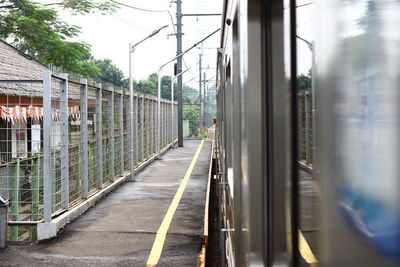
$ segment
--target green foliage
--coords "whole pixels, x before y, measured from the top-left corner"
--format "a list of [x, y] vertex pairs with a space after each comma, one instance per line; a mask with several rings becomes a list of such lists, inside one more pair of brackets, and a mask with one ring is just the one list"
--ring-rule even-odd
[[57, 2], [45, 5], [46, 6], [59, 6], [66, 10], [70, 11], [73, 14], [80, 14], [82, 15], [90, 13], [101, 12], [102, 14], [106, 14], [111, 12], [115, 12], [117, 8], [116, 4], [108, 1], [104, 2], [95, 2], [91, 0], [63, 0], [65, 1]]
[[[171, 76], [163, 76], [161, 79], [161, 97], [167, 99], [171, 99]], [[176, 88], [174, 85], [174, 100], [177, 99], [176, 96]]]
[[137, 91], [157, 96], [157, 84], [156, 84], [150, 80], [141, 80], [135, 84], [134, 85], [135, 90], [137, 90]]
[[204, 133], [202, 136], [203, 139], [209, 139], [210, 136], [208, 135], [210, 134]]
[[113, 12], [117, 6], [109, 2], [101, 3], [89, 0], [66, 0], [45, 5], [29, 0], [0, 0], [0, 39], [6, 39], [13, 40], [13, 44], [22, 51], [37, 59], [45, 64], [53, 65], [61, 68], [67, 71], [88, 75], [97, 75], [100, 71], [93, 66], [81, 61], [81, 58], [90, 53], [90, 45], [84, 42], [77, 42], [67, 41], [71, 38], [77, 36], [80, 32], [80, 28], [76, 26], [66, 23], [60, 19], [55, 8], [57, 6], [68, 10], [74, 14], [85, 14], [99, 11], [103, 13], [108, 12]]
[[110, 59], [103, 59], [99, 60], [95, 60], [93, 61], [93, 65], [98, 68], [101, 72], [93, 78], [98, 79], [110, 83], [116, 86], [123, 87], [128, 87], [128, 82], [125, 77], [123, 71], [116, 66]]
[[[158, 77], [156, 73], [151, 73], [146, 80], [139, 80], [138, 82], [134, 83], [134, 87], [137, 91], [150, 94], [157, 96], [158, 94]], [[171, 76], [162, 76], [161, 79], [161, 97], [165, 99], [171, 99]], [[174, 99], [176, 102], [177, 98], [177, 87], [175, 83], [174, 85]], [[196, 90], [190, 87], [185, 86], [184, 89], [184, 95], [186, 94], [186, 90], [187, 90], [198, 92]], [[183, 98], [183, 102], [186, 103], [191, 103], [191, 99], [185, 96]]]
[[183, 93], [185, 97], [184, 98], [184, 103], [186, 103], [185, 100], [186, 98], [187, 103], [198, 103], [199, 97], [199, 91], [193, 88], [188, 86], [184, 86], [183, 89]]
[[188, 120], [189, 122], [189, 129], [193, 137], [194, 136], [198, 136], [199, 132], [199, 130], [198, 125], [199, 127], [200, 114], [199, 110], [197, 106], [190, 106], [186, 105], [184, 106], [183, 107], [183, 120]]
[[307, 75], [303, 74], [298, 75], [298, 86], [299, 90], [310, 89], [312, 86], [312, 80], [311, 69], [310, 69]]
[[204, 114], [204, 118], [206, 127], [208, 128], [214, 125], [213, 119], [215, 118], [215, 114], [209, 111], [205, 111]]

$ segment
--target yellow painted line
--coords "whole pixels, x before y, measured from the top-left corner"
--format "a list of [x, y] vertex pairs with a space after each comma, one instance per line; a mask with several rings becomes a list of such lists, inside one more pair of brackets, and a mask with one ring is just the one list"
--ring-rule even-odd
[[306, 262], [312, 266], [318, 266], [318, 261], [311, 250], [306, 240], [300, 230], [298, 231], [299, 235], [298, 237], [299, 239], [299, 250], [301, 255]]
[[163, 249], [164, 244], [169, 227], [173, 218], [175, 212], [179, 204], [188, 182], [190, 178], [192, 172], [200, 154], [204, 141], [202, 140], [183, 179], [172, 201], [162, 222], [159, 228], [147, 262], [147, 266], [155, 266], [158, 262]]

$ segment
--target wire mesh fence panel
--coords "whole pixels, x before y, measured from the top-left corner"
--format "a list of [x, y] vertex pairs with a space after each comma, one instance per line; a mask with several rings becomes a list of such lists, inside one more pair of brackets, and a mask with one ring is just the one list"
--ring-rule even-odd
[[149, 99], [147, 96], [143, 98], [143, 104], [144, 102], [143, 109], [143, 126], [144, 124], [143, 131], [143, 157], [145, 160], [148, 159], [149, 155], [148, 150], [148, 138], [149, 140], [148, 133], [149, 126], [148, 121], [148, 107]]
[[160, 133], [161, 137], [160, 148], [161, 150], [164, 146], [165, 142], [165, 103], [163, 102], [161, 102], [160, 109], [161, 107], [160, 117], [160, 121], [161, 121], [160, 125], [161, 129]]
[[89, 192], [93, 192], [93, 191], [97, 190], [97, 186], [96, 173], [101, 167], [97, 158], [98, 151], [96, 139], [99, 129], [96, 123], [97, 123], [98, 116], [96, 113], [96, 108], [99, 91], [99, 89], [93, 87], [89, 87], [88, 90], [88, 188]]
[[149, 108], [149, 125], [150, 123], [149, 135], [150, 139], [149, 144], [150, 155], [152, 155], [155, 153], [154, 146], [155, 141], [154, 138], [155, 125], [154, 122], [154, 100], [152, 99], [150, 99]]
[[171, 126], [172, 128], [171, 121], [171, 103], [168, 103], [166, 108], [167, 118], [167, 123], [166, 127], [167, 131], [166, 138], [166, 145], [170, 144], [172, 140], [171, 133]]
[[62, 186], [65, 181], [61, 180], [67, 177], [61, 177], [62, 170], [61, 165], [62, 158], [61, 154], [63, 143], [62, 145], [63, 134], [68, 134], [68, 131], [64, 132], [63, 126], [61, 119], [62, 112], [61, 111], [62, 106], [65, 106], [65, 97], [63, 100], [61, 95], [66, 93], [66, 80], [52, 76], [51, 95], [51, 106], [52, 112], [51, 116], [52, 118], [51, 133], [50, 148], [51, 152], [50, 161], [51, 193], [51, 198], [52, 214], [58, 213], [64, 210], [65, 205], [64, 200], [65, 202], [65, 188]]
[[169, 114], [167, 110], [168, 104], [169, 103], [164, 102], [164, 110], [163, 108], [164, 117], [163, 122], [164, 120], [164, 132], [163, 139], [164, 137], [163, 147], [166, 147], [168, 142], [167, 136], [168, 134], [168, 116]]
[[166, 147], [167, 143], [167, 123], [168, 123], [167, 119], [168, 115], [167, 110], [167, 104], [165, 101], [163, 104], [163, 148]]
[[307, 111], [306, 111], [308, 115], [308, 129], [307, 133], [308, 143], [309, 144], [307, 148], [309, 157], [307, 162], [308, 164], [312, 164], [313, 154], [313, 120], [312, 101], [312, 97], [311, 93], [307, 93], [309, 94], [306, 94]]
[[[88, 86], [86, 81], [77, 82], [69, 81], [67, 75], [56, 76], [46, 71], [43, 81], [0, 82], [0, 194], [10, 200], [9, 221], [50, 221], [53, 217], [92, 195], [109, 182], [113, 181], [115, 176], [122, 176], [126, 171], [130, 171], [130, 143], [129, 136], [131, 127], [129, 117], [129, 96], [122, 91], [102, 90], [99, 86]], [[135, 164], [138, 165], [158, 152], [157, 101], [154, 96], [138, 94], [134, 97], [135, 103], [134, 112], [136, 127], [135, 131], [134, 149], [137, 157]], [[177, 136], [177, 105], [174, 106], [174, 119], [172, 119], [170, 102], [163, 99], [160, 108], [160, 149], [166, 147], [172, 141], [172, 127], [174, 127], [174, 135]], [[12, 226], [9, 229], [9, 240], [18, 240], [35, 239], [36, 231], [28, 231], [28, 227]]]
[[168, 133], [167, 137], [168, 143], [171, 143], [173, 141], [172, 134], [172, 127], [173, 129], [172, 120], [172, 113], [171, 115], [172, 109], [172, 101], [168, 106]]
[[129, 156], [130, 150], [129, 131], [129, 127], [130, 123], [129, 118], [129, 96], [124, 94], [123, 99], [123, 132], [124, 152], [124, 167], [125, 171], [130, 171], [130, 163]]
[[150, 126], [150, 134], [149, 132], [150, 140], [150, 154], [153, 155], [154, 155], [155, 151], [155, 145], [156, 141], [154, 137], [155, 130], [156, 126], [154, 122], [155, 114], [155, 112], [154, 107], [155, 103], [154, 99], [151, 99], [149, 108], [150, 110], [150, 116], [149, 120]]
[[123, 118], [120, 118], [120, 114], [121, 96], [120, 94], [115, 94], [114, 99], [114, 123], [113, 127], [114, 131], [114, 165], [115, 175], [120, 176], [122, 175], [121, 166], [122, 157], [121, 156], [121, 149], [122, 137], [120, 134], [120, 125], [121, 127], [120, 121]]
[[304, 90], [298, 93], [298, 132], [299, 146], [298, 157], [300, 161], [306, 164], [312, 164], [312, 142], [313, 144], [312, 131], [312, 98], [309, 90]]
[[175, 141], [178, 137], [178, 110], [177, 103], [174, 103], [173, 109], [174, 109], [173, 119], [174, 131], [173, 130], [174, 141], [175, 143]]
[[110, 140], [112, 128], [111, 113], [111, 109], [112, 105], [111, 104], [112, 96], [110, 91], [103, 90], [102, 93], [102, 133], [103, 141], [102, 139], [103, 145], [103, 183], [109, 182], [114, 178], [111, 175], [111, 160], [113, 160], [111, 157], [111, 140]]
[[306, 157], [306, 128], [305, 130], [306, 122], [305, 105], [305, 99], [303, 95], [299, 93], [298, 100], [298, 132], [299, 136], [298, 138], [299, 146], [298, 153], [299, 153], [298, 157], [300, 161], [305, 161]]
[[[37, 221], [42, 219], [42, 208], [43, 204], [42, 185], [42, 168], [43, 164], [42, 157], [42, 128], [41, 124], [43, 108], [42, 103], [42, 83], [30, 83], [22, 81], [14, 83], [0, 83], [0, 194], [10, 200], [10, 221]], [[9, 235], [9, 239], [16, 241], [26, 239], [24, 236], [33, 234], [16, 227], [10, 227]]]
[[136, 120], [136, 139], [135, 137], [136, 143], [136, 166], [138, 166], [142, 160], [142, 154], [141, 156], [142, 146], [142, 141], [141, 143], [142, 137], [142, 124], [140, 115], [141, 111], [141, 104], [140, 97], [141, 97], [138, 93], [136, 99], [135, 97], [136, 105], [136, 114], [135, 112]]
[[152, 147], [152, 127], [153, 129], [152, 120], [152, 103], [153, 101], [150, 97], [147, 102], [147, 118], [146, 116], [147, 129], [146, 133], [147, 137], [147, 155], [149, 159], [153, 154]]
[[157, 131], [158, 127], [157, 122], [157, 109], [158, 111], [157, 102], [155, 101], [153, 101], [153, 148], [154, 146], [153, 150], [155, 154], [158, 150], [157, 149], [158, 144], [157, 137]]
[[166, 130], [165, 139], [165, 143], [166, 147], [171, 141], [170, 134], [170, 103], [166, 103], [165, 114], [166, 112], [166, 124], [165, 128]]
[[139, 114], [138, 114], [140, 118], [140, 140], [139, 138], [140, 146], [140, 150], [139, 152], [141, 156], [141, 162], [143, 162], [145, 161], [144, 148], [145, 143], [144, 142], [145, 137], [144, 136], [145, 125], [144, 122], [144, 116], [145, 108], [144, 110], [145, 100], [145, 95], [144, 96], [143, 94], [139, 100], [140, 104], [139, 108]]
[[80, 102], [81, 90], [84, 90], [84, 88], [81, 84], [71, 83], [70, 81], [68, 89], [68, 108], [70, 115], [68, 119], [68, 126], [69, 130], [68, 134], [69, 144], [69, 159], [68, 163], [69, 167], [69, 201], [73, 202], [81, 198], [82, 188], [82, 152], [81, 127], [82, 123], [80, 116]]

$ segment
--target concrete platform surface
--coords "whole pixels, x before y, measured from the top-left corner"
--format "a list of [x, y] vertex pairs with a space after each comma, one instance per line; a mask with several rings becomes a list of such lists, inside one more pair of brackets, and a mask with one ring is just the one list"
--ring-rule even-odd
[[[185, 140], [183, 148], [172, 149], [163, 155], [162, 159], [156, 161], [137, 175], [138, 182], [124, 184], [72, 223], [66, 226], [57, 238], [41, 242], [37, 244], [10, 245], [5, 249], [0, 251], [0, 266], [145, 266], [158, 229], [171, 202], [184, 176], [201, 141], [197, 140]], [[158, 266], [196, 266], [198, 254], [201, 248], [202, 242], [205, 195], [211, 147], [211, 141], [204, 144], [185, 191], [171, 223]]]

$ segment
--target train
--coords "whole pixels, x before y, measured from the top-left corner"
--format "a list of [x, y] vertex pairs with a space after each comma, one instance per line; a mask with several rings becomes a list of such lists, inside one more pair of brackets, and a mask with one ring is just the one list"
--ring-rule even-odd
[[[309, 3], [316, 5], [316, 39], [313, 47], [315, 55], [312, 73], [312, 140], [309, 144], [313, 155], [310, 178], [319, 190], [314, 216], [317, 224], [312, 240], [305, 243], [299, 230], [302, 215], [306, 212], [301, 205], [299, 143], [298, 52], [297, 17], [300, 4], [293, 0], [223, 0], [221, 36], [217, 57], [217, 113], [215, 143], [216, 173], [221, 236], [222, 266], [400, 266], [400, 174], [399, 160], [400, 126], [400, 33], [397, 29], [400, 24], [400, 2], [375, 0], [327, 0]], [[310, 242], [315, 259], [311, 262], [302, 252]]]

